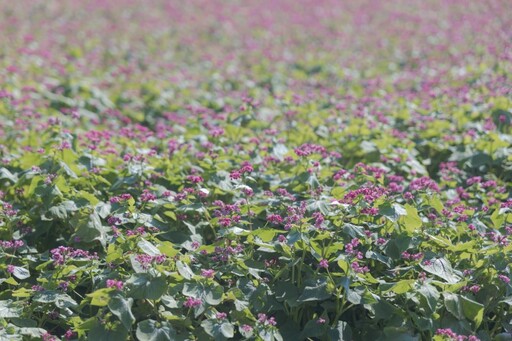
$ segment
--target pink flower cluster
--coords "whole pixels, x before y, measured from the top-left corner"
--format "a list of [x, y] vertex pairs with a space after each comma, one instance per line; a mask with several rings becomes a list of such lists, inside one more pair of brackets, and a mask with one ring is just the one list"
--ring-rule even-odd
[[446, 328], [442, 329], [437, 329], [436, 334], [437, 335], [445, 336], [454, 341], [479, 341], [481, 340], [477, 337], [473, 335], [470, 336], [460, 335], [454, 332], [449, 328]]
[[124, 285], [124, 282], [120, 280], [111, 279], [107, 279], [106, 284], [107, 288], [115, 288], [118, 290], [122, 290]]
[[265, 314], [263, 313], [259, 313], [258, 316], [258, 322], [265, 325], [275, 326], [277, 323], [274, 317], [269, 317]]
[[71, 247], [60, 246], [51, 250], [50, 251], [51, 257], [55, 265], [60, 265], [64, 264], [67, 259], [84, 259], [91, 260], [98, 259], [97, 253], [91, 253], [87, 251], [80, 249], [75, 249]]
[[198, 298], [188, 297], [187, 297], [186, 301], [182, 305], [188, 308], [194, 308], [199, 306], [202, 304], [202, 300]]
[[5, 249], [9, 249], [11, 248], [16, 249], [21, 247], [24, 246], [24, 242], [21, 240], [14, 240], [10, 241], [0, 241], [0, 247], [4, 248]]
[[168, 258], [164, 255], [159, 255], [153, 256], [145, 254], [139, 254], [135, 256], [135, 260], [140, 264], [142, 268], [146, 270], [150, 267], [152, 263], [159, 264], [163, 263]]

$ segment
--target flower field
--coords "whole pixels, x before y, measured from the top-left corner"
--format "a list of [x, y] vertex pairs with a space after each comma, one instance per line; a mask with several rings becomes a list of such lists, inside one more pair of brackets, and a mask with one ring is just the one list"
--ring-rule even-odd
[[360, 0], [194, 0], [186, 1], [100, 0], [40, 1], [0, 1], [0, 340], [155, 340], [374, 340], [379, 341], [512, 340], [512, 31], [512, 1], [502, 0]]

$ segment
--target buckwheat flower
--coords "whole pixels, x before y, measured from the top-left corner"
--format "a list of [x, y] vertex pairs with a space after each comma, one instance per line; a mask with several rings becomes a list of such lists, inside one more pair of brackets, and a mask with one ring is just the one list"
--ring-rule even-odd
[[213, 278], [215, 274], [215, 271], [212, 269], [202, 269], [201, 271], [201, 275], [204, 277], [209, 278]]
[[145, 254], [139, 254], [135, 256], [136, 261], [140, 264], [143, 269], [147, 270], [153, 260], [153, 257], [149, 255]]
[[48, 332], [46, 332], [42, 335], [41, 336], [43, 341], [56, 341], [57, 339], [57, 338]]
[[213, 137], [218, 137], [222, 135], [224, 135], [225, 132], [223, 128], [215, 127], [210, 130], [210, 135]]
[[449, 337], [450, 338], [454, 338], [458, 335], [449, 328], [444, 328], [446, 329], [437, 329], [436, 331], [436, 335], [440, 335]]
[[498, 278], [506, 284], [510, 283], [510, 278], [504, 275], [500, 274], [499, 276], [498, 274]]
[[77, 335], [77, 333], [72, 331], [71, 329], [68, 329], [64, 335], [62, 336], [67, 340], [71, 340], [71, 339], [76, 337]]
[[319, 263], [318, 267], [319, 266], [321, 268], [328, 269], [329, 265], [329, 263], [327, 259], [322, 259]]
[[237, 180], [241, 178], [241, 173], [237, 170], [230, 172], [230, 178], [233, 180]]
[[58, 288], [64, 291], [67, 291], [69, 284], [70, 283], [66, 281], [62, 281], [64, 282], [59, 283]]
[[240, 172], [245, 173], [250, 173], [254, 171], [254, 169], [252, 165], [247, 161], [244, 161], [242, 167], [240, 168]]
[[471, 285], [473, 286], [469, 287], [468, 291], [470, 291], [475, 294], [479, 292], [481, 290], [481, 286], [477, 285]]
[[473, 270], [469, 269], [465, 269], [463, 272], [463, 276], [468, 277], [466, 276], [470, 276], [473, 272]]
[[473, 177], [472, 177], [466, 180], [466, 184], [469, 186], [470, 186], [476, 183], [480, 183], [482, 180], [483, 179], [479, 176], [475, 176]]
[[70, 149], [71, 147], [71, 143], [68, 141], [63, 141], [58, 148], [59, 150]]
[[352, 262], [351, 267], [356, 273], [365, 273], [369, 272], [369, 268], [366, 266], [361, 266], [356, 262]]
[[419, 260], [424, 257], [423, 253], [420, 252], [412, 255], [411, 256], [414, 261], [415, 260]]
[[254, 192], [251, 188], [246, 188], [242, 189], [242, 190], [246, 196], [250, 197], [253, 196]]
[[44, 291], [44, 288], [40, 285], [34, 285], [30, 288], [34, 291], [39, 292]]
[[254, 329], [250, 326], [246, 324], [245, 324], [241, 326], [241, 329], [246, 332], [249, 332], [253, 330]]
[[274, 317], [270, 317], [269, 319], [268, 317], [267, 324], [270, 325], [274, 326], [278, 323], [276, 322]]
[[263, 323], [265, 323], [267, 320], [267, 315], [263, 313], [258, 313], [258, 322]]
[[325, 324], [326, 322], [327, 321], [323, 318], [318, 318], [316, 322], [318, 324]]
[[232, 222], [230, 218], [228, 217], [224, 217], [219, 219], [219, 224], [224, 227], [228, 227], [230, 226]]
[[281, 244], [282, 243], [286, 242], [286, 238], [285, 236], [281, 234], [281, 235], [278, 236], [278, 240]]
[[377, 245], [384, 245], [387, 241], [386, 239], [382, 238], [378, 238], [376, 242]]
[[161, 264], [165, 262], [167, 258], [166, 255], [160, 254], [162, 255], [157, 255], [153, 257], [153, 261], [157, 264]]
[[203, 300], [191, 297], [187, 297], [186, 301], [182, 304], [186, 307], [189, 308], [193, 308], [201, 305]]
[[144, 190], [142, 194], [140, 195], [140, 199], [142, 202], [146, 202], [150, 201], [158, 199], [157, 198], [157, 196], [152, 193], [148, 190]]
[[122, 290], [124, 285], [124, 284], [121, 280], [109, 279], [106, 282], [107, 288], [115, 288], [118, 290]]
[[281, 216], [277, 214], [269, 214], [271, 215], [267, 216], [267, 221], [274, 224], [279, 224], [283, 222], [283, 220]]
[[223, 312], [219, 312], [216, 314], [216, 318], [220, 320], [226, 319], [227, 317], [227, 313]]
[[10, 264], [8, 265], [7, 266], [7, 272], [12, 274], [12, 272], [13, 274], [15, 270], [15, 266]]
[[205, 180], [200, 176], [194, 175], [189, 175], [188, 177], [187, 175], [187, 180], [195, 184], [200, 183], [201, 183]]

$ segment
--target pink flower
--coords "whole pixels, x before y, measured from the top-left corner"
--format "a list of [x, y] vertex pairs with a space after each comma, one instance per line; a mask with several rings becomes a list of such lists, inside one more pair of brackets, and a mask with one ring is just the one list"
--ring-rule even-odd
[[107, 288], [117, 288], [117, 290], [122, 290], [124, 285], [125, 284], [121, 281], [120, 280], [108, 279], [106, 282]]
[[274, 224], [278, 224], [282, 223], [283, 220], [281, 216], [277, 214], [269, 214], [271, 215], [267, 216], [267, 221]]
[[201, 305], [202, 304], [202, 300], [197, 298], [189, 297], [188, 296], [186, 300], [183, 304], [185, 307], [190, 308], [194, 308]]
[[212, 269], [202, 269], [201, 271], [201, 275], [204, 277], [209, 278], [213, 278], [215, 274], [215, 271]]
[[188, 180], [193, 183], [195, 184], [200, 183], [201, 183], [205, 180], [200, 176], [194, 175], [189, 175], [188, 177], [187, 175], [187, 180]]
[[7, 272], [12, 274], [15, 270], [15, 266], [10, 264], [8, 265], [7, 266]]
[[227, 317], [227, 313], [223, 312], [220, 312], [216, 314], [216, 318], [220, 320], [226, 319]]
[[241, 326], [241, 329], [246, 332], [249, 332], [253, 330], [254, 329], [250, 326], [246, 324], [245, 324]]
[[329, 265], [329, 263], [327, 259], [322, 259], [319, 263], [319, 267], [321, 268], [328, 269]]
[[69, 340], [76, 337], [78, 335], [70, 329], [68, 329], [64, 335], [64, 338], [67, 340]]
[[510, 278], [504, 275], [500, 275], [502, 274], [498, 275], [498, 278], [506, 284], [510, 283]]

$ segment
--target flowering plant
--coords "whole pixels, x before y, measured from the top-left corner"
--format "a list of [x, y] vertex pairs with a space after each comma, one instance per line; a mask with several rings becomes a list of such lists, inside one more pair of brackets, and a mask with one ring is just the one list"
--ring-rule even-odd
[[512, 231], [512, 56], [510, 48], [511, 2], [467, 2], [291, 0], [267, 1], [153, 1], [149, 7], [144, 1], [43, 1], [34, 8], [22, 0], [0, 3], [0, 85], [0, 339], [87, 340], [511, 340], [512, 325], [511, 245]]

